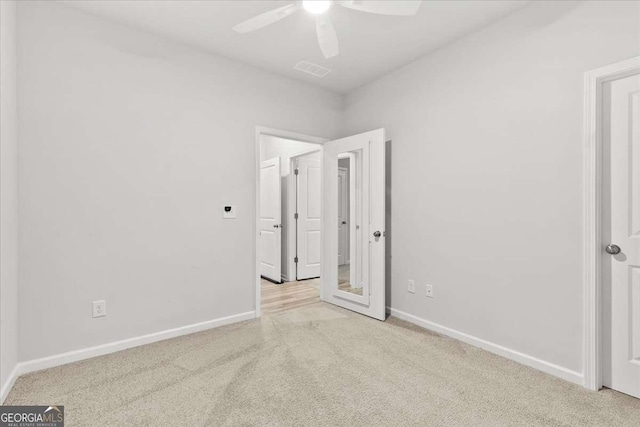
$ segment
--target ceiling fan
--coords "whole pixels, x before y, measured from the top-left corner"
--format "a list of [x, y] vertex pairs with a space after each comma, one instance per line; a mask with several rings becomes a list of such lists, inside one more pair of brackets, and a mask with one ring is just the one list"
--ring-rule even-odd
[[416, 14], [421, 4], [421, 0], [389, 0], [385, 1], [375, 0], [303, 0], [303, 1], [287, 5], [256, 16], [233, 27], [235, 31], [242, 34], [254, 31], [288, 17], [302, 8], [312, 14], [316, 15], [316, 29], [318, 41], [324, 57], [328, 59], [339, 54], [338, 39], [334, 28], [328, 16], [324, 15], [333, 4], [343, 7], [364, 12], [384, 15], [407, 16], [412, 16]]

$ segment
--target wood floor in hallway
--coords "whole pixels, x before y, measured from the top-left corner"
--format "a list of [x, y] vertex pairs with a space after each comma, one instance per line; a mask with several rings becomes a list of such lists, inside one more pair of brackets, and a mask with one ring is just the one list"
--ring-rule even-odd
[[277, 284], [276, 284], [261, 278], [261, 309], [263, 314], [275, 313], [312, 304], [320, 301], [319, 288], [320, 278]]

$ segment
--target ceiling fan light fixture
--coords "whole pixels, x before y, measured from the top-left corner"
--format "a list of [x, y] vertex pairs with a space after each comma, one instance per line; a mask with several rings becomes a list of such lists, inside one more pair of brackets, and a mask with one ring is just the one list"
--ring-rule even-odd
[[310, 13], [315, 14], [321, 14], [325, 12], [330, 8], [331, 4], [331, 0], [303, 0], [302, 5], [305, 10]]
[[275, 23], [293, 14], [301, 9], [315, 15], [316, 33], [320, 48], [326, 60], [339, 55], [339, 45], [337, 35], [329, 16], [323, 16], [334, 3], [339, 6], [364, 12], [382, 15], [409, 16], [414, 16], [420, 7], [422, 0], [365, 1], [361, 0], [296, 0], [294, 2], [266, 12], [249, 19], [233, 27], [236, 32], [243, 34], [254, 31]]

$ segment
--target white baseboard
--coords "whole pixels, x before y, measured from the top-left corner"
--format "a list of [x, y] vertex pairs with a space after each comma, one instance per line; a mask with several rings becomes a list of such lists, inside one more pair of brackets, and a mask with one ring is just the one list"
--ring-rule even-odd
[[470, 335], [435, 323], [401, 311], [393, 308], [387, 307], [387, 312], [399, 319], [409, 322], [424, 328], [450, 337], [522, 364], [579, 385], [584, 386], [584, 378], [583, 374], [554, 364], [514, 350], [487, 341]]
[[0, 389], [0, 405], [4, 404], [4, 402], [19, 375], [19, 365], [17, 364], [11, 372], [7, 380], [2, 385]]
[[3, 402], [11, 389], [17, 377], [24, 374], [70, 363], [116, 352], [164, 340], [194, 333], [230, 324], [248, 320], [255, 319], [255, 311], [247, 312], [163, 331], [92, 347], [68, 352], [43, 358], [18, 363], [9, 379], [3, 387], [0, 402]]

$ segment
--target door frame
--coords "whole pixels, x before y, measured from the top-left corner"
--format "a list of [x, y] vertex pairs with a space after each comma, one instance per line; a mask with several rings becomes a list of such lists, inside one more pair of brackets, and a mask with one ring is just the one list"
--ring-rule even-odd
[[603, 205], [603, 170], [602, 159], [603, 153], [602, 90], [605, 83], [640, 73], [640, 57], [637, 57], [586, 72], [584, 76], [584, 224], [584, 319], [583, 384], [586, 388], [596, 391], [602, 387], [602, 352], [603, 348], [602, 335], [602, 291], [604, 278], [602, 277], [603, 245], [602, 233], [603, 229], [602, 219]]
[[[260, 262], [258, 250], [260, 242], [259, 224], [260, 218], [260, 169], [261, 135], [267, 135], [310, 143], [320, 144], [321, 145], [330, 140], [329, 139], [307, 135], [289, 131], [261, 126], [255, 126], [255, 155], [254, 172], [256, 176], [256, 180], [254, 189], [255, 199], [254, 230], [254, 242], [253, 249], [255, 286], [254, 290], [255, 318], [261, 317], [261, 291]], [[322, 228], [322, 219], [321, 221], [321, 230]]]

